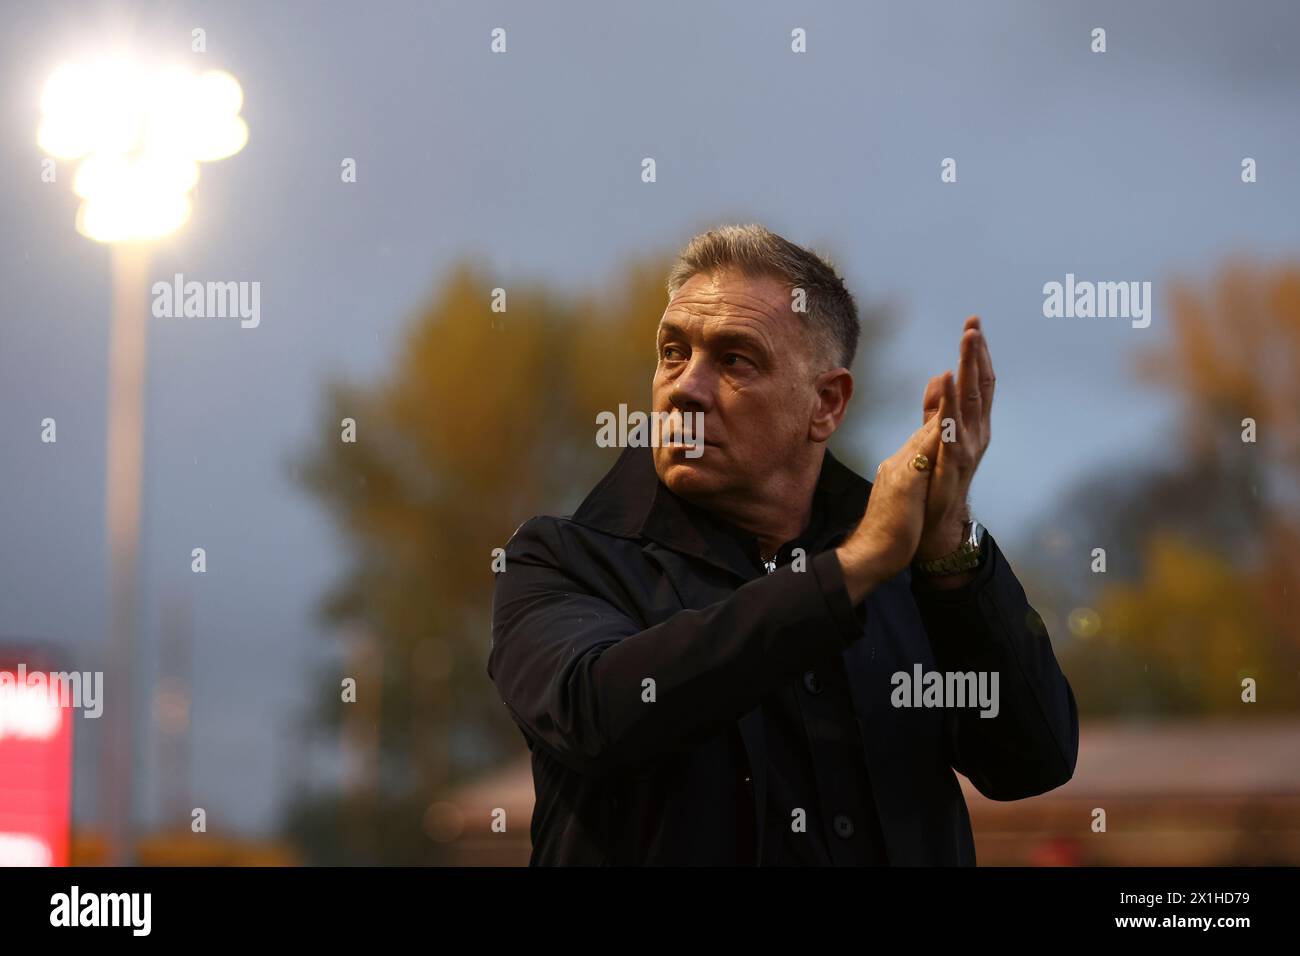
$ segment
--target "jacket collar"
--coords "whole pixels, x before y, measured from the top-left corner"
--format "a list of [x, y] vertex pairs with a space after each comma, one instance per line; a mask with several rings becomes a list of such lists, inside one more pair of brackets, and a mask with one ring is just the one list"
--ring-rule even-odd
[[[673, 493], [659, 480], [654, 468], [652, 448], [628, 447], [583, 502], [572, 517], [573, 522], [618, 536], [650, 541], [677, 552], [690, 555], [749, 579], [758, 556], [756, 539], [717, 516]], [[818, 549], [851, 530], [862, 517], [872, 484], [844, 465], [827, 448], [815, 490], [810, 528], [817, 532], [812, 548]]]

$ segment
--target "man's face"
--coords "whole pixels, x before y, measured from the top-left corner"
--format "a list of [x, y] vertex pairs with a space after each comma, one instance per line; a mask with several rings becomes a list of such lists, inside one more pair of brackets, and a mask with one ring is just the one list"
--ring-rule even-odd
[[750, 494], [770, 484], [773, 476], [803, 458], [817, 401], [815, 349], [803, 315], [793, 311], [790, 291], [774, 277], [749, 277], [731, 270], [690, 277], [668, 304], [657, 332], [658, 362], [651, 392], [654, 412], [703, 413], [703, 455], [689, 457], [681, 445], [654, 448], [657, 475], [673, 491], [689, 499], [707, 499], [721, 495]]

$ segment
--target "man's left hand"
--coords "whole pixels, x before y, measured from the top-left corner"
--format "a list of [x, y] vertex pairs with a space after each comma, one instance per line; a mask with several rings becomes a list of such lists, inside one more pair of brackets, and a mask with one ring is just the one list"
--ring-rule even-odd
[[960, 546], [966, 522], [970, 516], [968, 497], [971, 482], [990, 440], [990, 415], [995, 383], [990, 353], [978, 317], [972, 315], [965, 322], [959, 348], [958, 374], [955, 383], [950, 370], [929, 380], [924, 396], [923, 424], [939, 413], [951, 422], [941, 421], [939, 450], [928, 493], [925, 523], [915, 560], [931, 560], [952, 552]]

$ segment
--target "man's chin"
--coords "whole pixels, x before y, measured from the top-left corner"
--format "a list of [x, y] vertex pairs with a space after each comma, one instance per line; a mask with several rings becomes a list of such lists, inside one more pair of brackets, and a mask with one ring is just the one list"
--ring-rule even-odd
[[706, 456], [688, 457], [681, 448], [661, 448], [655, 450], [655, 467], [659, 478], [672, 492], [688, 499], [712, 494], [722, 490], [726, 477], [719, 472], [714, 462], [706, 462]]

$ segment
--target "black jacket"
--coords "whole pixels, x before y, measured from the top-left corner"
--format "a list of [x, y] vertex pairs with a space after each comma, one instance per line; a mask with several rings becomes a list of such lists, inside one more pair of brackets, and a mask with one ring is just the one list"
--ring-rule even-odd
[[[1071, 779], [1079, 740], [1076, 704], [1042, 623], [991, 535], [985, 535], [985, 558], [972, 582], [952, 591], [932, 591], [904, 570], [852, 608], [836, 556], [828, 549], [767, 574], [737, 536], [657, 481], [650, 448], [627, 449], [571, 518], [533, 517], [513, 534], [495, 587], [489, 674], [532, 752], [536, 800], [531, 829], [533, 864], [734, 864], [752, 862], [737, 837], [737, 794], [749, 793], [760, 858], [765, 804], [763, 698], [799, 674], [842, 654], [889, 861], [893, 865], [974, 865], [970, 819], [953, 768], [991, 800], [1014, 800], [1045, 792]], [[891, 674], [922, 670], [999, 672], [998, 716], [981, 718], [978, 708], [895, 707]], [[871, 484], [826, 453], [815, 500], [843, 539], [863, 515]]]

